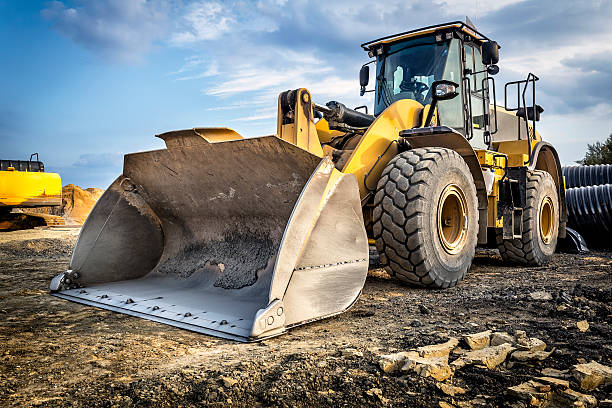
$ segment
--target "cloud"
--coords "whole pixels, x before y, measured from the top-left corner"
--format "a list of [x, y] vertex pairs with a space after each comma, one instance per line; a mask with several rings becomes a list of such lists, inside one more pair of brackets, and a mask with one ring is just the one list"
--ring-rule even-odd
[[118, 153], [89, 153], [80, 155], [78, 160], [74, 162], [72, 166], [79, 168], [96, 169], [115, 168], [120, 167], [123, 163], [123, 154], [116, 152]]
[[132, 62], [139, 61], [145, 53], [149, 50], [156, 39], [164, 33], [167, 13], [165, 3], [157, 0], [104, 0], [106, 1], [79, 2], [74, 6], [67, 5], [68, 1], [50, 1], [41, 12], [42, 16], [53, 23], [53, 27], [61, 33], [72, 39], [76, 43], [101, 55], [105, 58], [115, 61], [126, 62]]
[[217, 39], [223, 34], [230, 31], [231, 27], [235, 21], [231, 16], [227, 16], [224, 6], [217, 2], [202, 2], [193, 4], [189, 7], [189, 11], [183, 16], [184, 22], [187, 27], [185, 31], [174, 32], [171, 37], [170, 42], [175, 45], [183, 45], [200, 41]]
[[241, 32], [271, 32], [277, 29], [276, 20], [269, 17], [267, 11], [268, 7], [276, 7], [281, 6], [286, 2], [270, 1], [259, 1], [253, 6], [253, 2], [243, 1], [226, 2], [222, 3], [217, 1], [197, 1], [187, 6], [186, 12], [179, 18], [178, 29], [171, 36], [169, 41], [172, 46], [188, 46], [192, 44], [219, 39], [230, 32], [234, 34]]

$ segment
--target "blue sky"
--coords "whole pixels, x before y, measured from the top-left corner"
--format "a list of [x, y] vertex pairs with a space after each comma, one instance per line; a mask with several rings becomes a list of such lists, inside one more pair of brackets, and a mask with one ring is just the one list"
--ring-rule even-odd
[[611, 1], [485, 0], [290, 1], [286, 0], [234, 1], [79, 0], [39, 1], [0, 0], [0, 51], [4, 54], [0, 66], [0, 156], [16, 160], [38, 151], [48, 170], [60, 172], [64, 183], [105, 188], [121, 171], [123, 153], [164, 147], [154, 134], [197, 126], [229, 126], [246, 136], [273, 134], [275, 130], [276, 99], [279, 91], [307, 86], [319, 104], [334, 99], [355, 107], [371, 100], [358, 97], [358, 69], [368, 58], [358, 45], [379, 36], [469, 16], [479, 29], [500, 43], [500, 73], [496, 78], [499, 94], [504, 81], [522, 79], [530, 70], [540, 76], [537, 102], [545, 108], [538, 130], [557, 147], [565, 164], [583, 157], [587, 143], [605, 139], [612, 131], [612, 5]]

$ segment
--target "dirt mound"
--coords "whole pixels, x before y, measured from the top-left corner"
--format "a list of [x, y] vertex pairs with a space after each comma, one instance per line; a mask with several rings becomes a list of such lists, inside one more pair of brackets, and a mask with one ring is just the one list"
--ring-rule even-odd
[[96, 188], [91, 188], [83, 189], [72, 184], [68, 184], [62, 188], [62, 199], [61, 214], [66, 220], [69, 223], [83, 224], [93, 207], [104, 191], [104, 190]]
[[30, 208], [16, 211], [22, 212], [37, 213], [53, 215], [62, 217], [67, 225], [79, 225], [83, 224], [95, 204], [104, 192], [104, 190], [97, 188], [91, 188], [83, 189], [72, 184], [68, 184], [62, 188], [62, 206], [50, 207]]

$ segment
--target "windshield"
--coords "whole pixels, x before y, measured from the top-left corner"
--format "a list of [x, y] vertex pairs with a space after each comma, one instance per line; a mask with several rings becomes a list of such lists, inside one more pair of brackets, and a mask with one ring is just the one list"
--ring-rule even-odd
[[419, 102], [424, 105], [431, 103], [431, 85], [434, 81], [442, 79], [449, 52], [449, 42], [436, 43], [433, 37], [428, 37], [391, 45], [387, 53], [377, 58], [377, 81], [376, 85], [377, 91], [375, 99], [375, 115], [379, 114], [395, 101], [402, 99], [411, 99]]

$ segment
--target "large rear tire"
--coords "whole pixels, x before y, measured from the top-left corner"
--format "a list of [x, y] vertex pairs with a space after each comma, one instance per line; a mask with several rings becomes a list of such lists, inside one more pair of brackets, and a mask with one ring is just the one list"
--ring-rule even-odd
[[523, 212], [522, 239], [503, 240], [503, 231], [496, 231], [496, 242], [501, 256], [504, 261], [516, 264], [532, 266], [542, 266], [551, 260], [556, 248], [559, 228], [559, 203], [556, 185], [551, 175], [545, 171], [535, 170], [527, 172], [526, 206]]
[[458, 153], [450, 149], [429, 147], [414, 149], [399, 154], [388, 163], [378, 183], [373, 214], [373, 232], [380, 259], [389, 273], [404, 282], [420, 286], [442, 288], [453, 287], [464, 277], [472, 262], [477, 242], [478, 220], [478, 211], [476, 191], [472, 175], [466, 163]]

